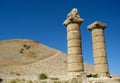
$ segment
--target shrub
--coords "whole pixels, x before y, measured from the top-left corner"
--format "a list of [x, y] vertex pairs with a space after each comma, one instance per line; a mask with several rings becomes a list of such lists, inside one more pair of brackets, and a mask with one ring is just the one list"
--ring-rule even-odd
[[22, 49], [21, 47], [20, 53], [23, 53], [24, 51], [23, 47]]
[[98, 74], [92, 74], [93, 79], [94, 78], [98, 78]]
[[31, 46], [25, 44], [22, 46], [28, 50]]
[[67, 63], [67, 61], [64, 61], [64, 63]]
[[39, 75], [39, 80], [43, 80], [48, 78], [46, 74], [43, 73]]
[[1, 79], [0, 77], [0, 83], [3, 81], [2, 77]]
[[87, 75], [85, 76], [89, 78], [92, 77], [92, 74], [88, 74], [90, 75]]

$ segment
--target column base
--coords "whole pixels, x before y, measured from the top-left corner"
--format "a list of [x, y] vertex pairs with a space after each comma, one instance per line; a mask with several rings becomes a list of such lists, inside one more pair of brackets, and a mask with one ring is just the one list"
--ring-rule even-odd
[[86, 73], [84, 72], [68, 72], [68, 75], [69, 79], [74, 79], [72, 78], [81, 79], [86, 77]]
[[98, 73], [98, 76], [101, 77], [109, 77], [110, 75], [108, 72], [106, 73]]

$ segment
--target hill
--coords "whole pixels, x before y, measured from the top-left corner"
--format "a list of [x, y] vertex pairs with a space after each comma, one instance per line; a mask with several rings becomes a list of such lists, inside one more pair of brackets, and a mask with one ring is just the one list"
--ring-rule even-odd
[[[18, 39], [16, 40], [8, 40], [0, 41], [0, 76], [6, 78], [4, 77], [11, 79], [18, 76], [19, 77], [23, 78], [23, 77], [27, 79], [36, 79], [39, 74], [44, 73], [48, 75], [50, 77], [57, 77], [62, 79], [66, 79], [67, 75], [67, 55], [64, 53], [55, 49], [54, 49], [42, 44], [35, 41], [29, 40], [24, 40]], [[94, 72], [93, 70], [93, 66], [87, 63], [84, 63], [85, 68], [85, 72], [90, 73]]]

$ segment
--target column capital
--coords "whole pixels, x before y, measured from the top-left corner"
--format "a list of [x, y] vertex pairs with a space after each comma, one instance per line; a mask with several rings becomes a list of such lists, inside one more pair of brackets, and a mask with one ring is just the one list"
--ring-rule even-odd
[[102, 29], [106, 28], [107, 25], [104, 23], [97, 21], [95, 21], [95, 22], [89, 25], [88, 28], [90, 30], [94, 29], [95, 28], [102, 28]]
[[80, 14], [79, 16], [77, 8], [73, 8], [69, 14], [68, 12], [67, 18], [64, 22], [63, 24], [66, 26], [71, 23], [76, 23], [81, 24], [84, 20], [80, 18]]

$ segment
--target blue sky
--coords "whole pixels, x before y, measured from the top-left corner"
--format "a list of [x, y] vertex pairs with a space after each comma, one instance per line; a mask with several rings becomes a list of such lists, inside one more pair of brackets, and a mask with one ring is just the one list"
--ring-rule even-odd
[[67, 53], [66, 28], [63, 24], [63, 22], [66, 18], [66, 15], [70, 12], [72, 8], [78, 8], [79, 13], [82, 19], [83, 17], [84, 21], [81, 25], [82, 46], [84, 61], [89, 62], [87, 63], [93, 64], [92, 42], [91, 38], [91, 34], [89, 30], [87, 30], [87, 26], [97, 20], [103, 22], [107, 24], [107, 28], [105, 29], [105, 33], [106, 47], [109, 64], [109, 70], [114, 73], [120, 75], [120, 48], [120, 43], [119, 45], [120, 39], [120, 1], [118, 0], [0, 0], [0, 40], [17, 39], [28, 39], [37, 41], [53, 48], [60, 50], [65, 53]]

